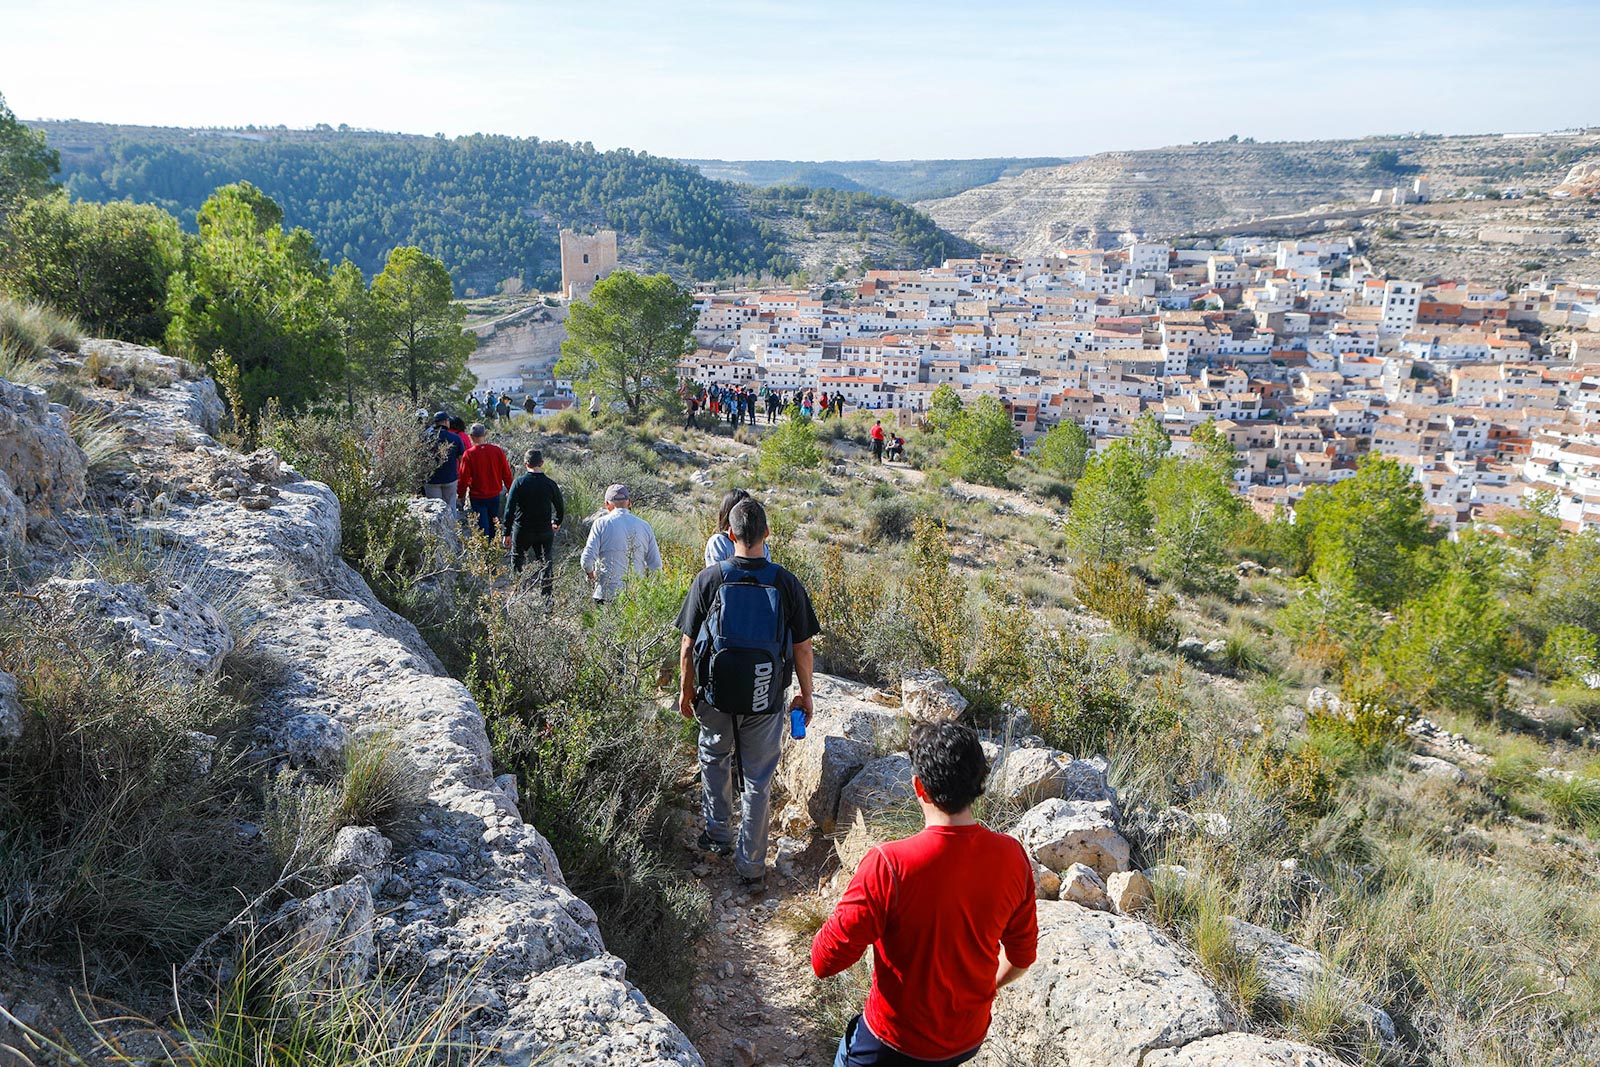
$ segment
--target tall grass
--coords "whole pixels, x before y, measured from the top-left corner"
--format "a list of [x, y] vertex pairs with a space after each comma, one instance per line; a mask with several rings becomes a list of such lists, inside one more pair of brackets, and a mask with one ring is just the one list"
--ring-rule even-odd
[[40, 303], [19, 300], [0, 293], [0, 347], [10, 347], [23, 358], [33, 360], [41, 359], [52, 350], [75, 352], [83, 332], [81, 326], [72, 318]]

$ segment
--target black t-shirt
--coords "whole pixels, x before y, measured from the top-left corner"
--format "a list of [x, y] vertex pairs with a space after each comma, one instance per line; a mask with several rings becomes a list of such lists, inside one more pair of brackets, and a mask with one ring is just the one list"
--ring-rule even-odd
[[[770, 565], [776, 571], [772, 583], [779, 590], [786, 614], [792, 642], [796, 644], [812, 639], [821, 629], [808, 594], [796, 576], [781, 566], [770, 564], [764, 559], [748, 559], [736, 556], [731, 561], [739, 570], [754, 571]], [[692, 584], [676, 623], [678, 630], [691, 638], [696, 638], [713, 602], [716, 591], [724, 581], [722, 562], [701, 570]]]
[[508, 527], [514, 529], [521, 540], [540, 540], [552, 538], [551, 523], [561, 524], [564, 520], [564, 502], [560, 489], [554, 481], [541, 472], [530, 471], [520, 476], [511, 487], [506, 504], [505, 522]]

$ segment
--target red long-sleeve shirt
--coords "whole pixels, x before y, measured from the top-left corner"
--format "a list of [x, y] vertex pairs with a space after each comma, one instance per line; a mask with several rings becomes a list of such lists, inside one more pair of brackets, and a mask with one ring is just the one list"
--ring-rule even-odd
[[513, 476], [506, 454], [502, 448], [490, 442], [484, 442], [468, 448], [461, 458], [459, 465], [458, 497], [465, 499], [468, 495], [481, 500], [488, 500], [500, 495], [513, 484]]
[[988, 1031], [1001, 945], [1012, 965], [1025, 968], [1035, 961], [1038, 935], [1032, 867], [1019, 841], [979, 826], [930, 826], [914, 836], [871, 849], [864, 858], [834, 912], [812, 943], [812, 966], [818, 978], [840, 973], [860, 959], [869, 944], [874, 948], [873, 980], [864, 1013], [866, 1024], [880, 1040], [910, 1057], [935, 1060], [956, 1056], [980, 1045]]

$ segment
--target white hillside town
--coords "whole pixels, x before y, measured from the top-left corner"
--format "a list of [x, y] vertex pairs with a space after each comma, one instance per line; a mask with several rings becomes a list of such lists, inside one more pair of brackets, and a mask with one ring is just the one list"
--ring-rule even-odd
[[1381, 277], [1347, 237], [1302, 241], [1232, 236], [1212, 248], [1188, 248], [1126, 236], [1118, 249], [1066, 249], [1030, 259], [991, 253], [922, 270], [873, 270], [857, 283], [798, 290], [700, 291], [696, 351], [679, 365], [682, 377], [702, 383], [843, 394], [846, 403], [914, 421], [939, 385], [949, 383], [968, 403], [985, 394], [1001, 400], [1026, 439], [1062, 420], [1077, 420], [1098, 446], [1129, 433], [1140, 414], [1152, 412], [1183, 452], [1193, 428], [1212, 419], [1239, 450], [1237, 489], [1264, 516], [1293, 508], [1308, 486], [1352, 476], [1361, 455], [1376, 451], [1410, 466], [1437, 521], [1453, 529], [1471, 523], [1494, 524], [1502, 508], [1526, 506], [1532, 493], [1572, 531], [1600, 527], [1600, 281], [1568, 282], [1546, 277], [1518, 291], [1462, 279], [1411, 280]]

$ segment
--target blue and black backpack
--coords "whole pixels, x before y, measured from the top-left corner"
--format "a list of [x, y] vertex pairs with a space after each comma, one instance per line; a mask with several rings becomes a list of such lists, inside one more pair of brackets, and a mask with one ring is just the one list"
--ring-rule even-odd
[[784, 710], [784, 697], [793, 678], [793, 647], [781, 591], [775, 584], [779, 568], [770, 562], [756, 570], [743, 570], [731, 561], [721, 562], [722, 578], [695, 641], [695, 665], [701, 698], [719, 711], [732, 717], [776, 714]]

